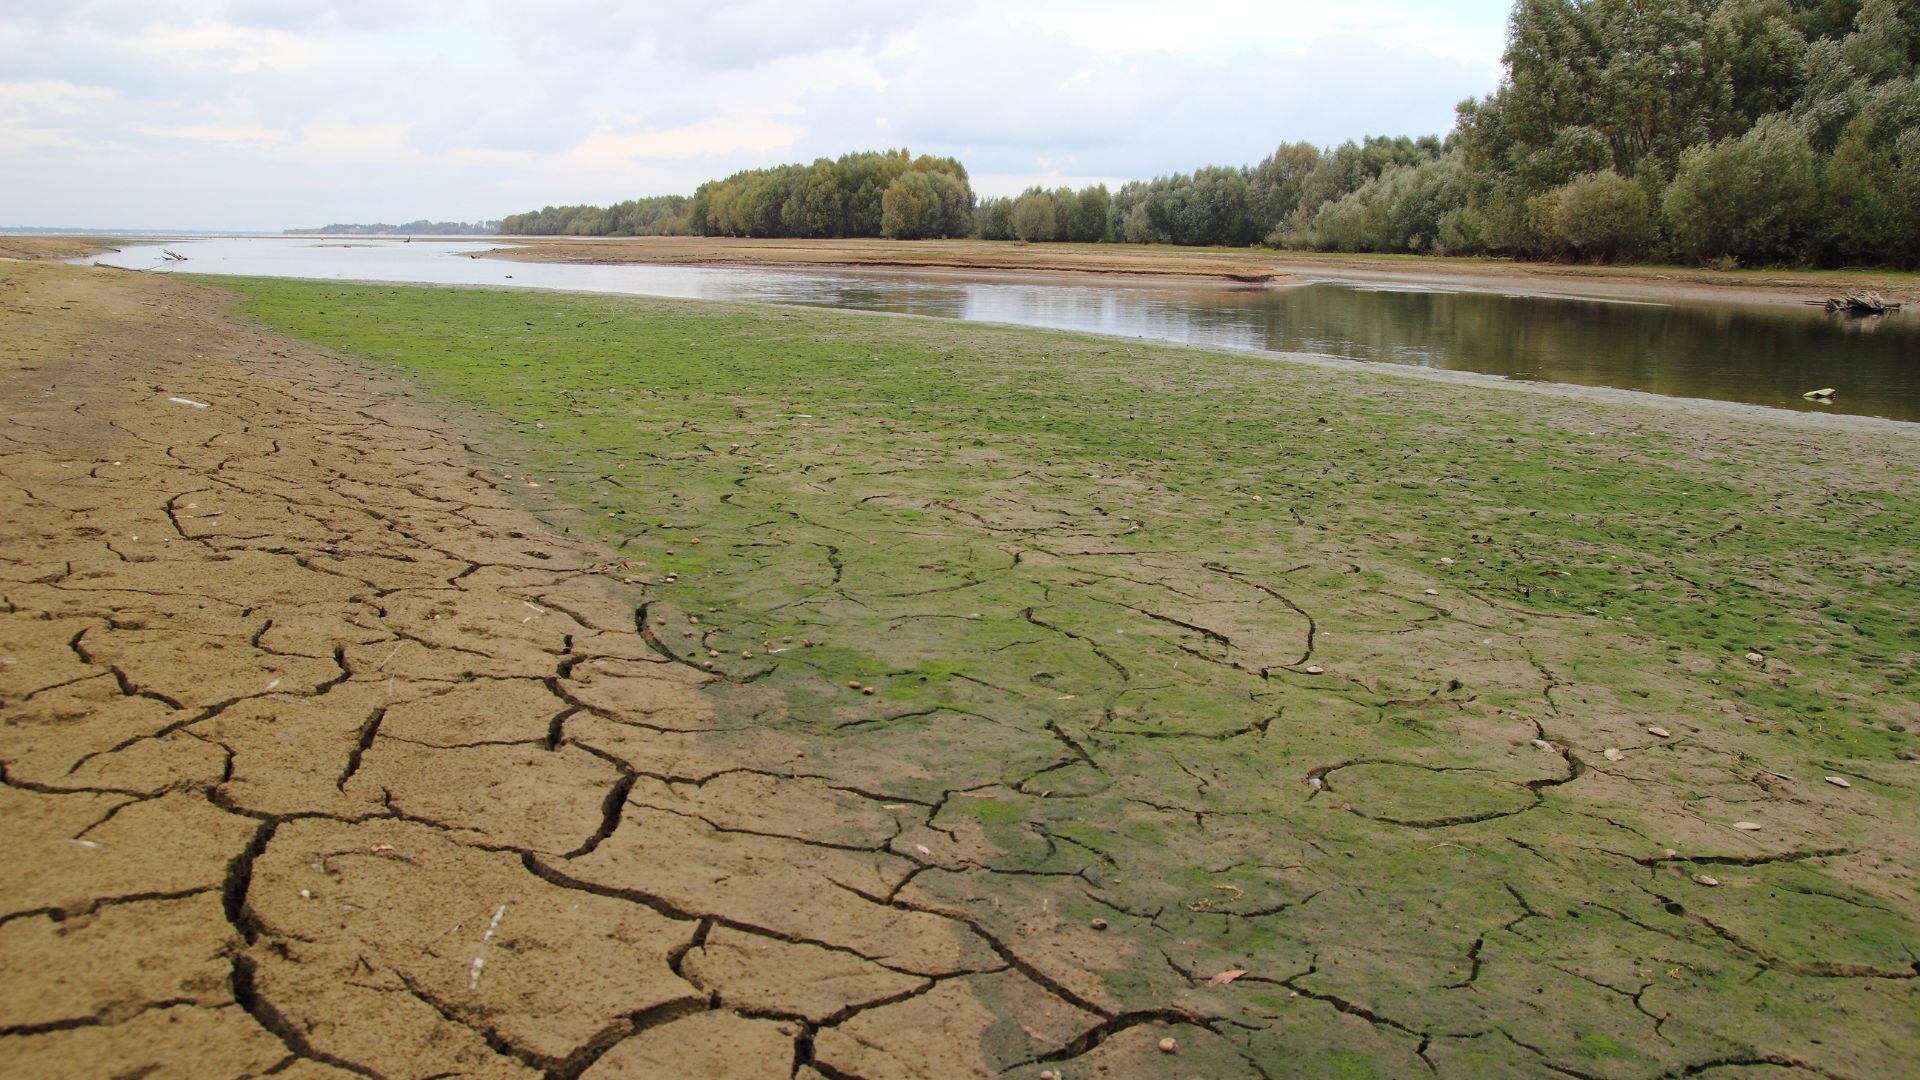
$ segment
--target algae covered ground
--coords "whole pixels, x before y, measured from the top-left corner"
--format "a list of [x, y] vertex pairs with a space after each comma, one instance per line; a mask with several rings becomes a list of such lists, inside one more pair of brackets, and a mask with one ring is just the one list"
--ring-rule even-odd
[[[433, 400], [471, 405], [496, 475], [580, 507], [570, 526], [619, 548], [651, 640], [717, 675], [718, 721], [683, 739], [647, 741], [684, 724], [596, 725], [565, 737], [640, 765], [626, 797], [697, 789], [748, 768], [822, 779], [888, 812], [885, 830], [792, 810], [707, 825], [907, 858], [915, 869], [874, 899], [901, 910], [958, 913], [1043, 997], [976, 986], [982, 1059], [1015, 1075], [1396, 1076], [1892, 1076], [1920, 1071], [1920, 692], [1911, 682], [1920, 650], [1920, 432], [1599, 401], [1093, 338], [892, 317], [643, 299], [219, 278], [267, 326], [391, 366]], [[925, 997], [846, 1021], [860, 1047], [931, 1036]], [[1148, 1034], [1178, 1038], [1176, 1064], [1154, 1052]]]

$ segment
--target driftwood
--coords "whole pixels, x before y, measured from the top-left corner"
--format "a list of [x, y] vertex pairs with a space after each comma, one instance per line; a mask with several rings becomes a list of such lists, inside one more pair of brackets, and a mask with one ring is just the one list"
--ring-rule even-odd
[[187, 261], [187, 257], [176, 253], [169, 249], [161, 249], [165, 260], [170, 261]]
[[1828, 312], [1842, 312], [1856, 315], [1879, 314], [1899, 310], [1901, 306], [1898, 302], [1889, 301], [1876, 291], [1867, 290], [1852, 293], [1827, 299], [1823, 305]]

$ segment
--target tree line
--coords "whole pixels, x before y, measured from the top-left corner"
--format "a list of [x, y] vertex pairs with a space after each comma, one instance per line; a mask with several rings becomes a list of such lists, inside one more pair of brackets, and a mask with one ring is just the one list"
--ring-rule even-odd
[[971, 232], [974, 197], [965, 167], [955, 159], [913, 155], [904, 150], [851, 153], [838, 158], [739, 172], [723, 180], [708, 182], [696, 190], [689, 208], [688, 227], [693, 233], [714, 236], [817, 238], [862, 237], [917, 239], [967, 236]]
[[501, 232], [919, 238], [967, 235], [998, 240], [1276, 246], [1297, 249], [1768, 265], [1791, 264], [1920, 267], [1920, 0], [1518, 0], [1511, 16], [1503, 82], [1492, 95], [1460, 104], [1456, 128], [1443, 138], [1369, 137], [1324, 150], [1302, 142], [1284, 145], [1255, 166], [1215, 166], [1109, 188], [1032, 188], [1015, 197], [975, 200], [960, 162], [895, 150], [743, 172], [704, 185], [675, 211], [648, 219], [592, 207], [553, 208], [503, 220]]
[[547, 207], [537, 211], [507, 216], [499, 222], [499, 233], [519, 235], [585, 235], [626, 236], [689, 235], [687, 212], [691, 200], [684, 196], [669, 195], [630, 200], [605, 207], [586, 205]]
[[283, 235], [310, 234], [349, 235], [415, 235], [438, 236], [467, 235], [493, 235], [500, 230], [501, 221], [455, 222], [417, 219], [398, 225], [379, 223], [338, 223], [316, 228], [283, 230]]

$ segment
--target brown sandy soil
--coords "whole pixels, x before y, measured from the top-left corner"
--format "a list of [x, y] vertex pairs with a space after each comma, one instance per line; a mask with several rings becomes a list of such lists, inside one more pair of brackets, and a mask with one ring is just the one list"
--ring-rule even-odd
[[0, 781], [0, 1076], [25, 1077], [813, 1076], [814, 1045], [854, 1063], [873, 1052], [869, 1005], [918, 1010], [923, 1061], [938, 1076], [981, 1075], [979, 994], [1020, 998], [1033, 1024], [1092, 1029], [1106, 1023], [1023, 971], [987, 932], [960, 918], [889, 905], [914, 868], [886, 844], [926, 814], [765, 764], [713, 765], [698, 738], [734, 709], [779, 710], [781, 702], [740, 691], [723, 703], [701, 689], [712, 677], [668, 657], [617, 560], [561, 535], [567, 511], [554, 507], [547, 523], [519, 504], [542, 494], [506, 464], [483, 469], [443, 421], [399, 401], [398, 387], [327, 353], [231, 322], [217, 293], [152, 276], [24, 263], [0, 265], [0, 381], [10, 406], [0, 440]]
[[23, 260], [55, 260], [79, 258], [111, 249], [111, 243], [104, 238], [49, 236], [40, 235], [26, 236], [0, 235], [0, 259]]
[[966, 240], [900, 242], [874, 239], [794, 240], [693, 237], [515, 237], [512, 246], [487, 253], [493, 257], [540, 262], [833, 267], [913, 271], [1098, 275], [1128, 278], [1196, 278], [1230, 284], [1322, 279], [1432, 284], [1453, 287], [1612, 299], [1669, 300], [1679, 299], [1798, 304], [1868, 287], [1912, 304], [1920, 302], [1920, 279], [1911, 274], [1861, 272], [1779, 271], [1720, 272], [1687, 268], [1528, 263], [1483, 259], [1327, 255], [1266, 250], [1132, 245], [1036, 244]]

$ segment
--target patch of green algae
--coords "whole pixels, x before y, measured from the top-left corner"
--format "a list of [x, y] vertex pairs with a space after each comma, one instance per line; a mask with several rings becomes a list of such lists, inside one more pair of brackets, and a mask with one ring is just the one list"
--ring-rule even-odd
[[1920, 651], [1920, 437], [1619, 405], [1112, 340], [912, 319], [754, 306], [550, 294], [220, 279], [263, 324], [389, 365], [431, 396], [480, 408], [501, 484], [536, 481], [584, 513], [566, 522], [619, 548], [675, 630], [697, 612], [709, 637], [659, 636], [689, 661], [781, 691], [789, 706], [768, 728], [809, 740], [815, 765], [843, 783], [937, 806], [932, 823], [985, 849], [917, 876], [902, 902], [967, 911], [1037, 969], [1120, 1010], [1177, 1008], [1210, 1020], [1196, 1045], [1271, 1076], [1655, 1076], [1769, 1064], [1805, 1075], [1895, 1075], [1920, 1069], [1920, 829], [1912, 802], [1919, 717], [1910, 682]]

